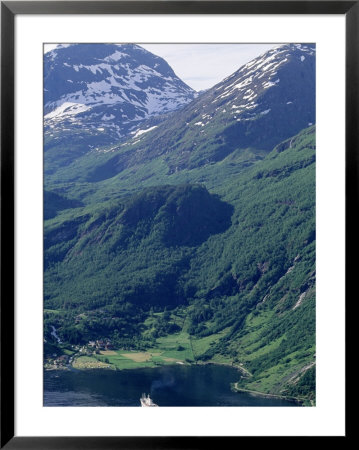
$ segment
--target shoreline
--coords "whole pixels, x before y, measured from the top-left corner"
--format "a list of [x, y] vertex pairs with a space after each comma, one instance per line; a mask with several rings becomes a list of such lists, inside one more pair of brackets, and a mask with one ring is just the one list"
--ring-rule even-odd
[[240, 372], [241, 372], [244, 376], [249, 377], [253, 375], [248, 371], [239, 365], [235, 365], [235, 364], [221, 362], [207, 361], [197, 361], [194, 363], [190, 365], [205, 365], [210, 364], [224, 366], [236, 369]]
[[309, 401], [311, 400], [301, 398], [286, 396], [278, 394], [263, 393], [259, 391], [251, 390], [243, 388], [238, 387], [238, 382], [236, 382], [232, 384], [232, 388], [234, 392], [245, 393], [255, 396], [266, 398], [271, 398], [280, 399], [293, 402], [298, 403], [302, 406], [305, 401]]
[[241, 366], [228, 363], [221, 362], [207, 361], [198, 361], [190, 362], [180, 361], [176, 361], [170, 364], [162, 364], [158, 363], [152, 367], [139, 365], [134, 367], [122, 368], [117, 368], [114, 364], [110, 364], [106, 366], [100, 367], [75, 367], [71, 365], [67, 364], [63, 366], [49, 367], [43, 366], [43, 370], [48, 371], [59, 371], [74, 370], [78, 371], [99, 370], [134, 370], [144, 368], [153, 368], [153, 369], [162, 367], [179, 365], [184, 366], [207, 365], [213, 365], [224, 366], [238, 370], [241, 373], [246, 376], [252, 376], [249, 372]]
[[[307, 400], [314, 407], [312, 400], [301, 398], [286, 396], [278, 394], [272, 394], [238, 387], [238, 381], [230, 384], [231, 390], [238, 393], [245, 393], [255, 397], [279, 399], [297, 403], [301, 406], [305, 406], [304, 404]], [[136, 370], [149, 367], [140, 367], [142, 366], [120, 369], [116, 367], [108, 367], [76, 368], [67, 365], [67, 366], [52, 368], [48, 368], [44, 367], [44, 370], [49, 372], [66, 371], [78, 371], [80, 372], [85, 371], [110, 370], [114, 371], [129, 370]], [[252, 375], [240, 366], [228, 363], [224, 363], [208, 361], [197, 361], [193, 363], [186, 363], [180, 364], [185, 366], [206, 365], [211, 365], [225, 366], [231, 368], [236, 369], [243, 374], [251, 376]], [[175, 366], [177, 363], [171, 364], [160, 364], [150, 368], [155, 369], [171, 365]]]

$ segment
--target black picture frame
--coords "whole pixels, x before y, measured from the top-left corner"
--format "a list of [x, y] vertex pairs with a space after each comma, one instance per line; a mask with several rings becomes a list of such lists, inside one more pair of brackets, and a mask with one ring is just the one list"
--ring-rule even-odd
[[[15, 416], [14, 394], [14, 380], [15, 376], [14, 363], [14, 277], [14, 163], [15, 159], [14, 138], [14, 55], [15, 49], [14, 24], [16, 15], [21, 14], [198, 14], [332, 14], [345, 15], [346, 25], [346, 206], [346, 298], [354, 285], [355, 265], [350, 264], [357, 239], [356, 222], [352, 220], [349, 205], [358, 205], [358, 165], [359, 135], [358, 131], [359, 87], [359, 1], [233, 1], [149, 1], [1, 1], [1, 217], [1, 362], [1, 435], [0, 448], [15, 449], [129, 449], [184, 448], [188, 449], [222, 445], [229, 447], [237, 445], [236, 438], [224, 437], [87, 437], [35, 437], [15, 436], [14, 431]], [[347, 422], [345, 437], [350, 437]], [[346, 340], [348, 343], [348, 331], [346, 326]], [[346, 396], [346, 411], [349, 409]]]

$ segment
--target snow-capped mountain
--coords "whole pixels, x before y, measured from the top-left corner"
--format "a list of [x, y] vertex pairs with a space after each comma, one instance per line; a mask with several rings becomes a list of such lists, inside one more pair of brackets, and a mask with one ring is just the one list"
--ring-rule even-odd
[[275, 145], [296, 134], [301, 130], [315, 124], [315, 45], [307, 44], [287, 44], [274, 48], [241, 67], [233, 74], [202, 94], [188, 105], [147, 133], [139, 136], [134, 136], [128, 144], [128, 151], [119, 147], [118, 156], [113, 148], [114, 160], [111, 166], [111, 175], [116, 164], [122, 169], [145, 159], [152, 159], [160, 156], [167, 165], [170, 173], [216, 163], [228, 157], [234, 162], [245, 164], [251, 163], [273, 149]]
[[238, 122], [244, 121], [250, 121], [261, 116], [277, 112], [282, 106], [289, 115], [305, 100], [307, 114], [303, 116], [303, 127], [315, 121], [315, 105], [315, 46], [300, 44], [290, 44], [276, 47], [248, 63], [218, 85], [211, 92], [213, 98], [212, 102], [215, 107], [214, 111], [218, 114], [224, 104], [231, 112], [232, 117]]
[[[214, 164], [225, 159], [232, 165], [248, 165], [261, 158], [276, 145], [307, 127], [315, 124], [315, 80], [316, 52], [314, 44], [286, 44], [275, 47], [244, 65], [231, 75], [218, 84], [202, 93], [186, 105], [171, 113], [161, 116], [165, 119], [155, 123], [143, 122], [134, 129], [129, 129], [126, 139], [108, 144], [105, 132], [99, 132], [98, 128], [106, 128], [101, 125], [92, 130], [88, 128], [79, 128], [80, 137], [78, 146], [74, 145], [75, 123], [73, 121], [67, 144], [62, 131], [59, 138], [53, 130], [48, 134], [47, 146], [49, 150], [45, 159], [46, 173], [50, 174], [55, 172], [59, 166], [59, 149], [66, 159], [69, 153], [83, 154], [85, 146], [80, 144], [87, 138], [97, 155], [104, 154], [104, 161], [99, 157], [92, 162], [77, 168], [71, 167], [71, 172], [61, 174], [61, 179], [73, 179], [80, 177], [89, 181], [107, 178], [129, 167], [160, 158], [162, 165], [166, 165], [170, 174], [183, 170]], [[76, 105], [68, 108], [80, 108], [82, 106]], [[87, 112], [77, 114], [77, 119]], [[89, 140], [84, 130], [91, 135]]]
[[55, 139], [60, 140], [71, 136], [76, 139], [84, 139], [102, 137], [105, 143], [116, 140], [135, 130], [143, 121], [177, 109], [190, 102], [196, 96], [196, 92], [179, 79], [169, 65], [161, 58], [134, 44], [73, 44], [60, 46], [44, 55], [44, 115], [45, 135], [49, 144]]

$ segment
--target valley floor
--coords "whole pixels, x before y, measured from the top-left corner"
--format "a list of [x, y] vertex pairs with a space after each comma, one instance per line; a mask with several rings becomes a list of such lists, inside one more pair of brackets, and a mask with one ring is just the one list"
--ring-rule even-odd
[[[238, 381], [232, 386], [233, 390], [241, 391], [256, 395], [272, 396], [277, 398], [290, 399], [309, 406], [315, 403], [315, 394], [312, 388], [304, 390], [295, 388], [300, 385], [301, 378], [315, 368], [315, 347], [308, 351], [305, 357], [299, 351], [293, 351], [288, 357], [276, 359], [268, 368], [264, 368], [256, 373], [252, 373], [251, 366], [251, 361], [255, 358], [271, 355], [273, 351], [280, 344], [280, 339], [263, 344], [260, 343], [259, 333], [264, 323], [273, 318], [273, 312], [262, 310], [257, 314], [251, 314], [247, 317], [244, 328], [245, 332], [236, 348], [236, 353], [232, 355], [228, 354], [224, 351], [214, 351], [210, 358], [204, 359], [203, 355], [211, 349], [216, 349], [218, 344], [230, 332], [230, 327], [225, 328], [217, 333], [202, 337], [189, 335], [188, 330], [188, 317], [184, 312], [171, 315], [170, 320], [177, 324], [182, 331], [158, 337], [153, 341], [152, 345], [147, 345], [141, 350], [135, 348], [129, 349], [119, 348], [105, 340], [90, 341], [85, 345], [75, 345], [60, 343], [47, 345], [44, 370], [85, 370], [98, 369], [119, 370], [128, 369], [151, 368], [167, 365], [176, 365], [211, 364], [224, 365], [238, 369]], [[163, 313], [155, 313], [153, 318], [149, 319], [146, 323], [149, 328], [157, 316], [161, 317]]]
[[250, 380], [252, 374], [245, 368], [243, 363], [239, 363], [220, 355], [216, 355], [210, 360], [205, 362], [196, 360], [195, 354], [193, 350], [201, 345], [200, 340], [192, 340], [187, 333], [181, 333], [177, 335], [168, 336], [158, 339], [158, 346], [146, 351], [132, 351], [121, 349], [102, 350], [95, 352], [84, 346], [77, 349], [64, 349], [68, 355], [53, 359], [49, 358], [46, 360], [44, 366], [45, 370], [91, 370], [98, 369], [117, 370], [147, 368], [153, 368], [165, 365], [169, 365], [178, 364], [182, 365], [203, 364], [211, 364], [224, 365], [238, 369], [240, 381], [234, 383], [231, 387], [233, 391], [240, 392], [245, 392], [257, 396], [262, 396], [268, 398], [275, 398], [295, 401], [306, 406], [313, 406], [314, 402], [305, 398], [281, 395], [277, 393], [268, 392], [268, 386], [264, 384], [262, 390], [260, 383], [256, 383], [257, 390], [241, 387], [243, 380]]

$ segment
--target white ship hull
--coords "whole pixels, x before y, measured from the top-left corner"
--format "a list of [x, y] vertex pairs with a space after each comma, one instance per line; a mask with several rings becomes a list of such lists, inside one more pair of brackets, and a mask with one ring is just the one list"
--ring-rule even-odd
[[158, 407], [158, 405], [153, 402], [149, 395], [147, 397], [144, 393], [140, 399], [141, 405], [143, 407]]

